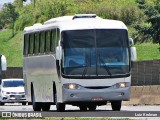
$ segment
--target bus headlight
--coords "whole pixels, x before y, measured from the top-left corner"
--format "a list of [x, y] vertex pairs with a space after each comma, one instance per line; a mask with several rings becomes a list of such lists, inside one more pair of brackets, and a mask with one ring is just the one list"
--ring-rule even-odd
[[64, 84], [64, 88], [69, 89], [80, 89], [80, 85], [74, 83], [70, 83], [68, 84]]
[[130, 83], [128, 82], [119, 82], [121, 83], [117, 83], [111, 87], [115, 88], [123, 88], [131, 86], [130, 85]]

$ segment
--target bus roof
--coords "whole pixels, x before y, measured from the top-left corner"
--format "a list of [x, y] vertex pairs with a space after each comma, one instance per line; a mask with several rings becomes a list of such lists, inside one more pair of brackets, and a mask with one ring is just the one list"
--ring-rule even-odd
[[[37, 24], [32, 25], [34, 26], [27, 27], [24, 29], [24, 33], [37, 32], [37, 31], [48, 30], [56, 27], [60, 29], [60, 31], [70, 30], [74, 30], [91, 29], [127, 29], [126, 25], [123, 22], [116, 20], [103, 19], [97, 16], [94, 15], [96, 14], [89, 14], [94, 16], [92, 17], [84, 17], [66, 16], [61, 17], [53, 18], [45, 22], [44, 23], [43, 25], [39, 23]], [[87, 15], [86, 13], [85, 15]]]

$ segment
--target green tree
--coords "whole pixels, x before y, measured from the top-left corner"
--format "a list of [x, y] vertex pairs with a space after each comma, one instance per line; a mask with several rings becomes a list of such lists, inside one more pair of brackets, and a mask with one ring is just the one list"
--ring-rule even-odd
[[14, 30], [14, 24], [19, 15], [18, 12], [15, 11], [15, 6], [14, 6], [10, 3], [6, 3], [8, 4], [5, 4], [2, 10], [3, 14], [3, 17], [5, 21], [5, 24], [9, 24], [8, 23], [12, 24], [12, 36], [14, 36], [15, 35]]
[[23, 6], [23, 0], [15, 0], [14, 3], [14, 5], [18, 8], [24, 7]]
[[31, 0], [31, 1], [34, 5], [34, 9], [35, 7], [36, 0]]
[[147, 18], [144, 22], [143, 24], [139, 24], [134, 27], [139, 31], [139, 33], [143, 35], [144, 37], [142, 38], [144, 42], [146, 39], [147, 37], [147, 40], [149, 36], [152, 39], [153, 43], [157, 43], [159, 42], [160, 44], [160, 0], [157, 0], [153, 1], [153, 4], [146, 3], [148, 2], [145, 0], [137, 0], [138, 5], [140, 9], [142, 9], [147, 17]]
[[28, 0], [14, 0], [14, 5], [19, 8], [23, 7], [23, 2], [26, 2]]
[[2, 26], [2, 28], [5, 24], [4, 16], [2, 11], [0, 11], [0, 26]]

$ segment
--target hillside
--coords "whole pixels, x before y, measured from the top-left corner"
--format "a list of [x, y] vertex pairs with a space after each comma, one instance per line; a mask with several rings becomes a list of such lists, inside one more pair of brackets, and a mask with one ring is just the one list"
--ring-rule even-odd
[[[14, 0], [13, 4], [5, 7], [0, 11], [0, 26], [10, 29], [14, 28], [17, 32], [14, 38], [11, 38], [11, 30], [0, 31], [0, 53], [4, 54], [7, 58], [8, 66], [22, 66], [22, 31], [26, 26], [30, 26], [36, 23], [41, 23], [43, 24], [46, 20], [57, 17], [62, 16], [78, 14], [82, 14], [93, 13], [105, 19], [113, 19], [122, 21], [126, 24], [129, 29], [129, 37], [133, 38], [136, 44], [138, 56], [138, 60], [145, 60], [160, 59], [160, 50], [158, 49], [160, 45], [158, 45], [160, 38], [159, 33], [160, 35], [160, 28], [159, 30], [160, 22], [160, 0], [36, 0], [35, 3], [32, 0], [31, 4], [23, 5], [23, 1], [18, 0]], [[14, 13], [14, 15], [9, 14], [12, 13]], [[7, 17], [11, 15], [13, 17]], [[15, 19], [15, 22], [11, 21]]]
[[137, 5], [136, 0], [88, 0], [44, 0], [46, 1], [37, 0], [35, 4], [35, 8], [33, 3], [22, 7], [19, 2], [15, 2], [14, 4], [16, 7], [16, 11], [18, 11], [19, 15], [19, 16], [15, 23], [15, 29], [18, 30], [22, 30], [27, 26], [33, 25], [35, 23], [42, 23], [47, 20], [53, 18], [61, 16], [78, 14], [91, 13], [97, 14], [99, 16], [106, 19], [114, 19], [123, 21], [126, 25], [130, 25], [135, 24], [135, 20], [137, 24], [143, 20], [141, 19], [145, 19], [143, 11], [140, 10]]
[[[18, 31], [15, 36], [16, 37], [11, 38], [10, 39], [12, 30], [5, 30], [0, 32], [0, 53], [4, 54], [7, 58], [7, 60], [8, 66], [12, 66], [13, 67], [22, 66], [22, 33], [23, 33], [22, 31]], [[158, 44], [148, 43], [144, 43], [140, 44], [138, 43], [135, 45], [137, 49], [137, 53], [138, 61], [143, 60], [149, 60], [156, 59], [160, 59], [160, 55], [159, 46]]]
[[4, 31], [0, 31], [0, 53], [6, 56], [7, 60], [7, 65], [10, 66], [14, 66], [12, 67], [18, 66], [22, 66], [22, 31], [17, 32], [15, 36], [16, 37], [11, 38], [12, 34], [12, 30], [2, 30]]

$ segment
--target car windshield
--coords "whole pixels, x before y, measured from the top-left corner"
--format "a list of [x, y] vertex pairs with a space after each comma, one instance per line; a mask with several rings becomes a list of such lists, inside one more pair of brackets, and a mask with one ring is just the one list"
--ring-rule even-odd
[[63, 44], [62, 65], [62, 74], [65, 76], [107, 76], [125, 74], [129, 73], [129, 54], [128, 35], [127, 30], [119, 29], [90, 29], [88, 30], [77, 30], [63, 31], [62, 34]]
[[15, 81], [3, 81], [3, 87], [17, 87], [24, 86], [24, 81], [16, 80], [18, 81], [13, 80]]

